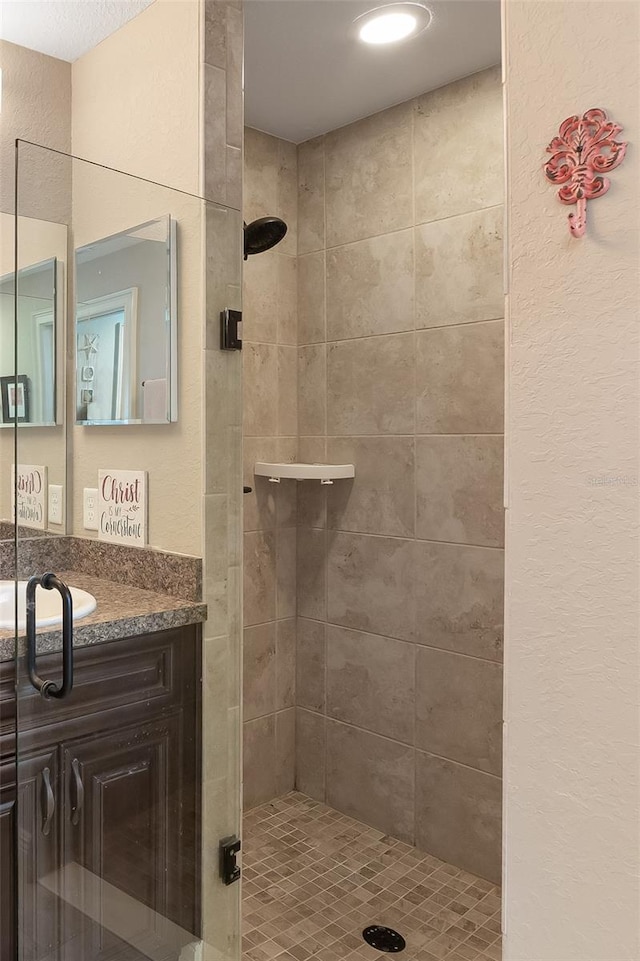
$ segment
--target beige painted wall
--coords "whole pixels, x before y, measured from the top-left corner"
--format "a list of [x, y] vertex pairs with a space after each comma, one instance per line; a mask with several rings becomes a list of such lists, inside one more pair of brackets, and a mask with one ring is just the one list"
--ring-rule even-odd
[[[0, 67], [2, 71], [2, 107], [0, 129], [0, 211], [13, 213], [14, 201], [15, 138], [20, 138], [68, 152], [71, 142], [71, 64], [5, 41], [0, 41]], [[47, 205], [52, 218], [65, 223], [65, 215], [68, 211], [68, 192], [66, 183], [58, 183], [48, 178]], [[27, 197], [21, 197], [21, 213], [25, 215], [31, 213], [24, 208]], [[56, 209], [60, 216], [55, 217]]]
[[[59, 264], [58, 278], [63, 283], [58, 302], [62, 314], [66, 300], [67, 227], [59, 224], [25, 218], [20, 220], [19, 231], [19, 247], [21, 254], [21, 263], [26, 266], [54, 257], [58, 258]], [[66, 480], [65, 427], [61, 424], [59, 426], [38, 428], [25, 427], [20, 429], [18, 443], [18, 463], [43, 465], [48, 468], [48, 483], [65, 486]], [[0, 431], [0, 519], [11, 519], [11, 465], [14, 460], [14, 432], [12, 427], [2, 427]], [[14, 218], [12, 214], [0, 213], [0, 277], [12, 272], [14, 268], [13, 244]], [[65, 317], [58, 315], [58, 333], [61, 355], [64, 351]], [[63, 405], [64, 387], [64, 368], [62, 355], [58, 369], [60, 401]], [[13, 357], [3, 357], [0, 375], [10, 374], [13, 368]], [[48, 524], [52, 532], [64, 533], [64, 525]]]
[[[13, 224], [15, 157], [15, 139], [20, 138], [65, 151], [71, 150], [71, 65], [12, 43], [0, 40], [0, 67], [2, 71], [2, 111], [0, 117], [0, 276], [13, 269]], [[20, 147], [21, 190], [19, 196], [20, 215], [51, 221], [50, 227], [42, 222], [36, 231], [30, 230], [38, 221], [23, 224], [20, 237], [24, 262], [34, 263], [49, 256], [59, 256], [66, 274], [66, 246], [64, 238], [70, 206], [68, 169], [46, 159], [44, 152]], [[50, 483], [65, 483], [64, 428], [23, 429], [20, 434], [20, 460], [24, 463], [46, 464], [50, 470]], [[0, 517], [10, 517], [10, 475], [13, 458], [13, 431], [4, 429], [0, 431]], [[34, 182], [42, 182], [46, 178], [47, 194], [35, 196], [31, 187]]]
[[[638, 507], [640, 383], [639, 346], [640, 180], [638, 163], [640, 136], [640, 7], [626, 2], [510, 2], [506, 3], [507, 150], [509, 177], [509, 326], [506, 705], [505, 774], [505, 961], [634, 961], [640, 956], [639, 871], [639, 567]], [[598, 105], [625, 128], [620, 138], [631, 142], [625, 163], [612, 173], [610, 194], [588, 204], [588, 231], [581, 241], [568, 235], [567, 212], [542, 174], [546, 147], [564, 118]]]
[[[201, 495], [202, 487], [202, 371], [198, 359], [203, 345], [203, 205], [193, 198], [77, 163], [74, 167], [74, 243], [75, 247], [168, 212], [178, 220], [179, 288], [179, 423], [165, 426], [105, 428], [74, 427], [71, 432], [73, 457], [73, 533], [94, 536], [82, 527], [82, 488], [95, 487], [99, 467], [140, 468], [149, 471], [149, 545], [176, 552], [202, 553]], [[156, 0], [147, 10], [73, 64], [73, 154], [195, 194], [199, 193], [200, 121], [200, 6], [197, 0]]]

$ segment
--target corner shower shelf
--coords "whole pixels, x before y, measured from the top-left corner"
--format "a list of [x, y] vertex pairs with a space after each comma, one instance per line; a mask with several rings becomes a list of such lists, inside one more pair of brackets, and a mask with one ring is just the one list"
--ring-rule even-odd
[[338, 464], [280, 463], [266, 463], [258, 462], [255, 466], [255, 476], [266, 476], [270, 482], [279, 483], [281, 479], [310, 480], [320, 480], [321, 484], [332, 484], [334, 480], [355, 477], [355, 466], [351, 464]]

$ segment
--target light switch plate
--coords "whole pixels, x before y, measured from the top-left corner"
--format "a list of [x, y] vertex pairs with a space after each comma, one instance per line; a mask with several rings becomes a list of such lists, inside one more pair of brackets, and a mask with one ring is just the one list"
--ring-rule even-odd
[[97, 531], [99, 527], [98, 522], [98, 490], [91, 488], [83, 488], [83, 525], [85, 529]]
[[50, 523], [62, 525], [64, 520], [63, 485], [58, 485], [48, 484], [48, 519]]

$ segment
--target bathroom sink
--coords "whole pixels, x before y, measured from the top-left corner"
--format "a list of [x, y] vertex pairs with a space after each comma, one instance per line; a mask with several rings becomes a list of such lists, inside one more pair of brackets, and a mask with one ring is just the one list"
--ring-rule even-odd
[[[39, 586], [36, 591], [36, 601], [37, 627], [53, 626], [62, 623], [62, 601], [58, 590], [47, 590]], [[0, 629], [13, 631], [15, 623], [15, 581], [3, 579], [0, 583]], [[73, 604], [73, 618], [76, 620], [86, 616], [96, 610], [97, 602], [92, 594], [76, 587], [70, 586]], [[18, 629], [24, 630], [26, 626], [26, 591], [27, 581], [18, 581]]]

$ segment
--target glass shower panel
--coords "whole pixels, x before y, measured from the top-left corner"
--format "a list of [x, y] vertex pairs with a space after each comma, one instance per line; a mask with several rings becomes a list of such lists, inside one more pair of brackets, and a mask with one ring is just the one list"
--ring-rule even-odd
[[[239, 645], [228, 639], [239, 634], [240, 452], [240, 364], [207, 342], [206, 308], [239, 286], [235, 257], [224, 252], [228, 243], [239, 251], [242, 226], [239, 213], [209, 204], [201, 198], [31, 144], [19, 143], [17, 158], [17, 279], [33, 236], [43, 243], [53, 223], [65, 228], [64, 275], [67, 295], [54, 336], [60, 423], [38, 428], [20, 419], [16, 394], [2, 481], [19, 516], [44, 516], [42, 527], [15, 528], [12, 578], [18, 607], [3, 635], [16, 679], [17, 738], [13, 759], [15, 939], [19, 961], [186, 961], [239, 959], [239, 885], [226, 885], [219, 869], [219, 841], [239, 832]], [[20, 314], [14, 310], [16, 355], [11, 375], [19, 386], [25, 363]], [[216, 488], [217, 528], [208, 521], [211, 502], [208, 477], [234, 490]], [[207, 243], [218, 252], [214, 288], [208, 289]], [[35, 370], [33, 391], [48, 382], [43, 369]], [[226, 234], [212, 238], [210, 225], [226, 225]]]

